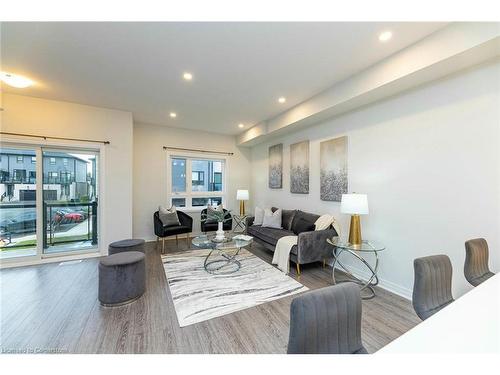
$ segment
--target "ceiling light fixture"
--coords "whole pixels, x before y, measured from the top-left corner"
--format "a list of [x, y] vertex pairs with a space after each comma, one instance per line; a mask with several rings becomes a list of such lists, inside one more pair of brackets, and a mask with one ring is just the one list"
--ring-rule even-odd
[[187, 72], [186, 71], [183, 75], [183, 78], [188, 81], [191, 81], [193, 79], [193, 75], [191, 73]]
[[243, 123], [239, 123], [241, 124], [238, 124], [239, 129], [240, 128], [244, 128], [244, 124]]
[[284, 97], [280, 97], [278, 100], [278, 102], [282, 104], [286, 102], [286, 98]]
[[25, 88], [33, 85], [34, 83], [33, 81], [25, 77], [7, 72], [1, 72], [0, 80], [4, 82], [6, 84], [13, 87], [18, 88]]
[[390, 31], [385, 31], [379, 34], [379, 41], [384, 42], [385, 42], [391, 39], [392, 37], [392, 32]]
[[171, 118], [176, 118], [177, 116], [178, 115], [174, 112], [170, 112], [170, 114], [169, 114]]

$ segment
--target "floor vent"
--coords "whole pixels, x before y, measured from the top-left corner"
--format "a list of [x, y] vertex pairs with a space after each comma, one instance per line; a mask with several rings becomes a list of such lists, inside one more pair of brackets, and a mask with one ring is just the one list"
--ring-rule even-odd
[[70, 261], [67, 261], [59, 263], [59, 266], [71, 265], [80, 263], [83, 261], [81, 260], [74, 260]]

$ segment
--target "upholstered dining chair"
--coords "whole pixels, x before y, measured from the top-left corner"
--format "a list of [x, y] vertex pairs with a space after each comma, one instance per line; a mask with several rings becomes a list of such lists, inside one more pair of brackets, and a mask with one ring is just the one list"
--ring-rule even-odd
[[495, 274], [490, 271], [488, 265], [489, 251], [487, 241], [482, 238], [480, 238], [465, 241], [466, 256], [464, 270], [465, 277], [470, 284], [474, 286], [477, 286], [491, 277]]
[[290, 329], [287, 354], [366, 354], [367, 350], [363, 346], [361, 336], [361, 323], [362, 305], [359, 286], [353, 283], [347, 282], [304, 293], [292, 301], [290, 312]]
[[181, 211], [177, 211], [178, 218], [181, 225], [164, 226], [159, 217], [159, 213], [160, 212], [156, 211], [153, 216], [154, 224], [154, 230], [158, 242], [161, 237], [162, 241], [162, 254], [165, 250], [165, 238], [171, 236], [175, 235], [176, 239], [176, 244], [178, 247], [178, 234], [187, 234], [186, 239], [189, 248], [189, 233], [192, 233], [193, 220], [190, 216], [185, 213]]
[[451, 290], [452, 282], [452, 266], [449, 257], [445, 255], [436, 255], [414, 259], [414, 282], [412, 303], [416, 313], [423, 321], [449, 304], [454, 301]]
[[[201, 221], [201, 232], [205, 233], [208, 232], [217, 231], [218, 229], [218, 224], [216, 221], [212, 220], [209, 220], [205, 221]], [[232, 230], [232, 218], [223, 223], [223, 230], [228, 231]], [[203, 209], [201, 212], [201, 218], [202, 218], [206, 217], [207, 213], [207, 209]], [[228, 210], [224, 209], [223, 210], [226, 214], [227, 215]]]

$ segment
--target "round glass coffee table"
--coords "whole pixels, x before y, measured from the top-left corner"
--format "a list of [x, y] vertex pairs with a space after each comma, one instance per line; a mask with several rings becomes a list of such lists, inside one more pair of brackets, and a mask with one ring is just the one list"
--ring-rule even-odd
[[[334, 262], [332, 268], [332, 276], [334, 284], [338, 283], [335, 278], [335, 266], [338, 264], [347, 274], [349, 278], [338, 282], [355, 282], [361, 286], [361, 291], [367, 290], [369, 295], [362, 295], [362, 299], [370, 299], [375, 297], [375, 290], [372, 288], [380, 283], [377, 275], [379, 263], [378, 253], [384, 250], [385, 246], [380, 243], [373, 241], [367, 241], [363, 240], [361, 244], [357, 245], [350, 244], [349, 242], [343, 241], [338, 237], [334, 237], [326, 241], [335, 247], [333, 252]], [[364, 281], [354, 276], [347, 266], [341, 262], [339, 258], [344, 253], [346, 253], [358, 260], [368, 269], [370, 275], [368, 280]], [[367, 253], [372, 253], [375, 258], [375, 263], [373, 267], [364, 257]]]
[[240, 251], [240, 249], [251, 244], [252, 239], [243, 239], [233, 235], [226, 234], [227, 237], [222, 241], [215, 241], [215, 234], [205, 235], [194, 237], [192, 241], [193, 246], [202, 249], [211, 249], [204, 261], [204, 268], [208, 273], [215, 274], [230, 274], [238, 271], [241, 267], [241, 263], [236, 258]]

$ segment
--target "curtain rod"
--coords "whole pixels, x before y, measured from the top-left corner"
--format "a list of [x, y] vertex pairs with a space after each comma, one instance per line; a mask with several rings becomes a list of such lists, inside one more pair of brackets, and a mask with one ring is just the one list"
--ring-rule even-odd
[[212, 151], [196, 149], [184, 148], [175, 147], [163, 146], [163, 149], [166, 150], [186, 151], [205, 153], [216, 154], [228, 155], [231, 156], [235, 154], [231, 152]]
[[9, 132], [0, 132], [0, 134], [29, 137], [37, 138], [41, 138], [45, 140], [49, 139], [64, 140], [76, 141], [85, 142], [97, 143], [101, 143], [105, 145], [110, 144], [110, 141], [91, 140], [87, 139], [70, 138], [60, 137], [50, 136], [46, 136], [30, 134], [15, 133]]

